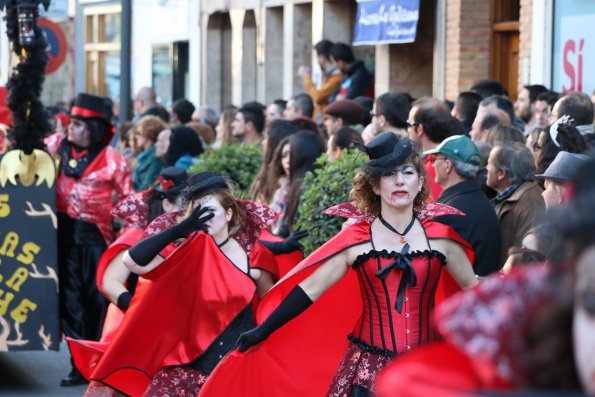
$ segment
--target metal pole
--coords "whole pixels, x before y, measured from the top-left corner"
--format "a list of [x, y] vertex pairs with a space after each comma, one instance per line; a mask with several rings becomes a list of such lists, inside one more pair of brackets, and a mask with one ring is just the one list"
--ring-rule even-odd
[[120, 109], [119, 120], [120, 124], [130, 119], [131, 95], [131, 39], [132, 33], [131, 29], [132, 21], [132, 0], [122, 0], [121, 19], [121, 56], [120, 60], [121, 64], [120, 85]]

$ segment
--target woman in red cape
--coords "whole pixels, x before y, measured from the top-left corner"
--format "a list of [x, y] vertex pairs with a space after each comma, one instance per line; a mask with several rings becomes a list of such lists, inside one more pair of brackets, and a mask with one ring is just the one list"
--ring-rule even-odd
[[[406, 139], [400, 140], [390, 132], [373, 139], [366, 148], [371, 159], [354, 178], [352, 195], [358, 208], [370, 216], [346, 228], [302, 262], [285, 277], [262, 299], [257, 312], [258, 327], [240, 337], [237, 349], [219, 364], [201, 391], [201, 396], [323, 396], [366, 396], [372, 392], [376, 373], [394, 357], [437, 337], [430, 321], [435, 291], [444, 266], [464, 289], [477, 283], [464, 247], [456, 234], [447, 226], [431, 221], [432, 216], [459, 212], [447, 206], [424, 207], [427, 191], [423, 163], [412, 142]], [[350, 332], [348, 343], [344, 336]]]
[[[235, 200], [224, 178], [206, 172], [191, 176], [187, 196], [189, 204], [188, 217], [179, 223], [137, 244], [125, 254], [124, 261], [132, 271], [144, 273], [152, 282], [150, 287], [138, 292], [108, 350], [101, 359], [91, 377], [95, 381], [132, 396], [162, 396], [167, 389], [174, 394], [178, 388], [189, 396], [197, 394], [202, 384], [214, 366], [234, 345], [239, 333], [252, 327], [252, 310], [254, 298], [270, 288], [275, 270], [273, 255], [255, 241], [261, 230], [275, 213], [265, 207], [251, 202]], [[164, 246], [187, 235], [185, 240], [165, 261], [159, 254]], [[208, 228], [209, 235], [201, 231]]]

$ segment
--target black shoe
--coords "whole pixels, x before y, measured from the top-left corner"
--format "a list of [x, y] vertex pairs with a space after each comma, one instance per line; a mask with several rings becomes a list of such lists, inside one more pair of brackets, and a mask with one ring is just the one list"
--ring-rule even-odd
[[78, 370], [73, 368], [71, 372], [63, 379], [62, 379], [60, 384], [63, 388], [64, 387], [76, 386], [88, 383], [88, 382], [81, 374]]

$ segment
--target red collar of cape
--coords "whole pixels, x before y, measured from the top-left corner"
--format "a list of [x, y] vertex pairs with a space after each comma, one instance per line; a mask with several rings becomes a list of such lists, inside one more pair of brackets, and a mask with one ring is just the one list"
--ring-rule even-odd
[[[325, 395], [336, 371], [347, 344], [347, 335], [362, 314], [362, 305], [356, 273], [349, 271], [341, 280], [328, 290], [305, 312], [274, 332], [268, 339], [244, 353], [235, 350], [220, 362], [201, 391], [201, 397], [236, 396], [312, 396]], [[292, 289], [311, 274], [323, 263], [333, 256], [351, 247], [370, 241], [370, 226], [373, 219], [357, 212], [350, 203], [337, 206], [347, 218], [360, 218], [358, 222], [344, 229], [295, 267], [264, 296], [257, 309], [257, 322], [261, 323], [283, 300]], [[429, 239], [449, 239], [460, 243], [472, 262], [473, 253], [467, 242], [446, 225], [432, 221], [432, 217], [450, 214], [464, 215], [459, 211], [446, 205], [434, 203], [415, 213], [423, 225]]]

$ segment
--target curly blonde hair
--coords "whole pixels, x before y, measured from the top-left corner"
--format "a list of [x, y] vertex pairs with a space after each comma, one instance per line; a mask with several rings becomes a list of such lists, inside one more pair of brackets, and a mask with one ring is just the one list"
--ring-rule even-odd
[[[350, 198], [358, 209], [364, 213], [376, 216], [380, 214], [381, 206], [380, 196], [373, 191], [378, 189], [382, 175], [393, 169], [385, 169], [384, 172], [374, 172], [368, 167], [363, 165], [353, 179], [352, 186], [350, 193]], [[418, 174], [418, 177], [423, 177], [422, 189], [416, 196], [413, 204], [414, 208], [420, 208], [424, 206], [430, 192], [427, 180], [425, 165], [422, 157], [418, 152], [414, 152], [401, 164], [412, 164]]]

